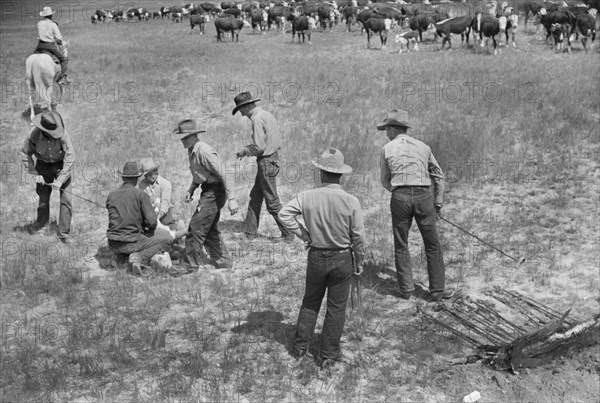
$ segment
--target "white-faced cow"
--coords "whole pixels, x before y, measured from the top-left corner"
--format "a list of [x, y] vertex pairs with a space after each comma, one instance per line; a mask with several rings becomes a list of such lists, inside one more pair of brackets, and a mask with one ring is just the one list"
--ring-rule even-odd
[[234, 36], [236, 42], [239, 42], [239, 34], [241, 30], [244, 26], [244, 21], [233, 18], [232, 17], [228, 18], [227, 17], [223, 18], [219, 17], [214, 20], [214, 22], [217, 34], [217, 42], [222, 42], [221, 34], [227, 32], [231, 32], [232, 38], [232, 43], [234, 40]]
[[169, 7], [163, 7], [165, 6], [161, 7], [160, 7], [159, 11], [161, 15], [161, 19], [165, 18], [166, 17], [168, 18], [170, 15], [171, 11]]
[[257, 8], [252, 8], [249, 13], [250, 15], [250, 20], [253, 30], [256, 30], [257, 26], [263, 33], [267, 29], [268, 19], [268, 15], [267, 11]]
[[[545, 42], [547, 45], [550, 35], [555, 35], [555, 46], [557, 43], [557, 34], [560, 38], [560, 36], [557, 32], [557, 23], [562, 27], [563, 25], [568, 24], [571, 28], [575, 27], [576, 17], [573, 13], [568, 10], [556, 10], [551, 12], [547, 12], [543, 8], [540, 12], [540, 22], [546, 30], [546, 37]], [[566, 39], [570, 42], [569, 38]]]
[[375, 33], [379, 33], [381, 41], [381, 48], [382, 50], [386, 49], [387, 38], [390, 31], [391, 30], [392, 20], [388, 18], [385, 19], [381, 18], [369, 18], [363, 25], [366, 32], [368, 41], [367, 48], [370, 48], [370, 42], [371, 36]]
[[298, 43], [300, 43], [300, 38], [302, 35], [302, 43], [305, 43], [305, 34], [308, 38], [308, 43], [311, 44], [311, 32], [315, 29], [316, 25], [315, 19], [311, 17], [305, 16], [301, 16], [297, 17], [294, 17], [292, 23], [292, 44], [294, 41], [294, 37], [297, 32], [298, 38]]
[[461, 47], [464, 43], [465, 35], [466, 37], [466, 42], [468, 47], [469, 36], [471, 24], [473, 19], [468, 16], [460, 16], [454, 18], [448, 19], [434, 24], [436, 31], [438, 36], [443, 38], [441, 50], [443, 50], [445, 44], [447, 41], [449, 45], [449, 49], [451, 49], [451, 34], [461, 34]]

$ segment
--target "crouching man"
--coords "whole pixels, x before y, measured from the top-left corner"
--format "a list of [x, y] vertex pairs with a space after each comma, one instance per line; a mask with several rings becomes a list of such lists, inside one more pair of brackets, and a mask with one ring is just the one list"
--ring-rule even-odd
[[149, 197], [144, 191], [136, 188], [137, 181], [143, 172], [137, 162], [126, 162], [120, 174], [123, 180], [122, 186], [109, 194], [106, 203], [109, 215], [109, 223], [107, 232], [108, 244], [111, 251], [122, 254], [129, 254], [129, 271], [136, 275], [142, 275], [142, 265], [147, 265], [154, 255], [168, 250], [173, 239], [167, 231], [156, 229], [158, 220]]

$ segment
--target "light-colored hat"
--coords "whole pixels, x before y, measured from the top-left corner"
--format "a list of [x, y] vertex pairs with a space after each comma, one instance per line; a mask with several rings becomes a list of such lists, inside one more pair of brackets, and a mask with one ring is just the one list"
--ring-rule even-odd
[[141, 176], [142, 175], [142, 171], [140, 166], [138, 162], [136, 161], [131, 161], [125, 163], [122, 171], [119, 171], [120, 176], [124, 178], [136, 178]]
[[158, 169], [159, 165], [154, 163], [153, 159], [151, 158], [145, 158], [140, 161], [142, 172], [143, 170], [143, 175], [146, 175], [148, 173]]
[[195, 120], [187, 119], [178, 123], [177, 127], [172, 134], [175, 140], [179, 140], [194, 134], [206, 132], [203, 130], [198, 130], [197, 125]]
[[47, 133], [52, 137], [57, 139], [62, 137], [64, 133], [64, 124], [61, 116], [59, 113], [47, 110], [33, 117], [32, 123], [38, 128]]
[[410, 128], [412, 127], [408, 123], [408, 112], [398, 109], [392, 109], [387, 113], [387, 117], [384, 119], [383, 123], [377, 126], [378, 131], [385, 130], [387, 126], [400, 126]]
[[50, 6], [45, 6], [39, 14], [42, 17], [50, 16], [50, 15], [54, 14], [54, 12]]
[[260, 101], [260, 98], [252, 98], [250, 92], [243, 92], [239, 94], [234, 98], [234, 101], [236, 105], [232, 111], [232, 115], [235, 115], [241, 107], [255, 102]]
[[353, 170], [350, 166], [344, 163], [344, 156], [338, 149], [334, 148], [328, 148], [322, 155], [319, 160], [313, 160], [312, 164], [318, 168], [324, 171], [337, 174], [347, 174], [352, 172]]

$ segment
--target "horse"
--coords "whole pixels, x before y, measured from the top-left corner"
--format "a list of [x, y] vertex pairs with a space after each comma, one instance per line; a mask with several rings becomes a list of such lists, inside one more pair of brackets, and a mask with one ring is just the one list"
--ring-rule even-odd
[[[26, 59], [26, 81], [29, 91], [29, 101], [31, 109], [30, 115], [30, 119], [33, 119], [35, 115], [33, 101], [33, 92], [37, 93], [38, 97], [41, 101], [43, 106], [48, 105], [47, 109], [55, 111], [63, 92], [63, 87], [56, 81], [60, 75], [61, 71], [59, 63], [54, 60], [53, 56], [46, 53], [34, 53]], [[67, 58], [69, 42], [65, 40], [59, 48]]]

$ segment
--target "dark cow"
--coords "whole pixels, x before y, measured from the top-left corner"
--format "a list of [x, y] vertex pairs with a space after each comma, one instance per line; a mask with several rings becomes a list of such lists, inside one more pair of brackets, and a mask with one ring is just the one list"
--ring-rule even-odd
[[239, 18], [241, 14], [241, 10], [240, 10], [236, 7], [232, 8], [225, 9], [223, 13], [229, 14], [235, 17], [235, 18]]
[[524, 27], [527, 28], [527, 23], [530, 17], [530, 13], [534, 18], [539, 16], [540, 10], [546, 7], [545, 3], [539, 2], [529, 1], [525, 1], [520, 8], [524, 11]]
[[250, 20], [253, 30], [256, 30], [257, 27], [262, 31], [266, 30], [268, 22], [268, 13], [264, 10], [258, 8], [254, 8], [250, 10]]
[[370, 42], [371, 36], [375, 33], [379, 33], [381, 41], [381, 48], [382, 50], [386, 49], [387, 36], [391, 29], [392, 20], [387, 18], [386, 19], [380, 18], [369, 18], [363, 25], [366, 32], [368, 41], [367, 48], [370, 48]]
[[97, 9], [95, 13], [91, 16], [91, 22], [95, 24], [96, 23], [102, 23], [106, 21], [107, 17], [107, 12], [103, 10]]
[[235, 18], [216, 18], [214, 22], [217, 34], [217, 42], [221, 42], [221, 34], [225, 32], [231, 32], [232, 36], [232, 43], [235, 37], [236, 42], [239, 42], [239, 34], [244, 25], [244, 22]]
[[[557, 29], [555, 24], [562, 26], [567, 23], [571, 28], [575, 27], [576, 18], [574, 14], [568, 10], [558, 10], [547, 13], [542, 9], [540, 12], [540, 22], [546, 30], [547, 36], [546, 34], [545, 42], [547, 45], [550, 35], [555, 34], [556, 36]], [[555, 35], [555, 45], [557, 44]]]
[[553, 23], [550, 27], [550, 32], [554, 39], [554, 48], [557, 49], [562, 50], [563, 46], [564, 39], [566, 38], [568, 46], [567, 50], [570, 54], [571, 50], [571, 32], [573, 28], [569, 23]]
[[372, 9], [381, 16], [391, 19], [401, 25], [405, 17], [401, 10], [395, 7], [387, 5], [382, 5], [376, 4], [378, 5], [372, 5]]
[[216, 4], [207, 2], [203, 2], [205, 3], [200, 3], [200, 8], [202, 8], [205, 12], [210, 14], [214, 16], [214, 15], [218, 14], [221, 10], [220, 6]]
[[193, 29], [197, 24], [198, 26], [200, 35], [204, 34], [204, 30], [206, 22], [208, 22], [208, 16], [205, 14], [192, 14], [194, 15], [190, 15], [189, 22], [190, 20], [190, 28], [191, 26], [190, 35], [193, 31]]
[[160, 19], [161, 17], [161, 12], [159, 11], [155, 12], [153, 12], [152, 15], [152, 19]]
[[[434, 17], [430, 15], [419, 15], [412, 17], [409, 21], [409, 26], [410, 30], [418, 32], [419, 41], [421, 42], [423, 41], [422, 34], [424, 31], [428, 31], [432, 25], [436, 23]], [[437, 35], [434, 31], [434, 40], [437, 40]]]
[[167, 19], [170, 15], [171, 11], [169, 7], [160, 7], [159, 11], [161, 14], [161, 19], [167, 17]]
[[486, 14], [485, 15], [480, 12], [477, 12], [472, 20], [471, 28], [473, 32], [473, 38], [475, 43], [475, 35], [479, 33], [479, 38], [481, 42], [480, 47], [484, 48], [484, 35], [486, 38], [486, 43], [488, 38], [492, 38], [494, 47], [494, 55], [498, 54], [497, 53], [497, 44], [496, 37], [500, 32], [500, 23], [498, 19]]
[[349, 7], [345, 7], [342, 11], [342, 19], [346, 22], [346, 26], [347, 32], [351, 32], [351, 25], [355, 23], [356, 21], [356, 17], [359, 12], [361, 9], [357, 6], [347, 6]]
[[293, 12], [292, 8], [286, 6], [276, 5], [268, 10], [268, 25], [270, 28], [273, 24], [277, 25], [278, 29], [283, 31], [285, 28], [285, 22], [293, 20]]
[[292, 23], [292, 44], [294, 41], [294, 37], [297, 32], [298, 36], [298, 43], [300, 43], [300, 38], [302, 35], [302, 43], [305, 43], [305, 35], [308, 36], [308, 43], [311, 44], [311, 32], [315, 27], [315, 23], [314, 18], [305, 16], [294, 17]]
[[117, 10], [112, 13], [113, 14], [113, 18], [115, 22], [116, 22], [120, 21], [124, 19], [124, 11], [122, 10]]
[[438, 36], [443, 38], [441, 50], [443, 50], [445, 44], [447, 41], [449, 45], [449, 49], [451, 49], [451, 34], [461, 34], [461, 44], [462, 46], [466, 35], [466, 42], [468, 47], [469, 36], [471, 24], [473, 19], [468, 16], [460, 16], [443, 21], [434, 24], [436, 31]]
[[596, 20], [592, 15], [588, 14], [583, 14], [577, 17], [575, 29], [576, 37], [577, 40], [580, 34], [582, 36], [581, 40], [584, 48], [586, 52], [588, 51], [587, 46], [587, 41], [590, 36], [591, 38], [591, 43], [590, 47], [593, 47], [595, 39], [596, 31]]
[[322, 29], [325, 30], [329, 26], [330, 32], [332, 32], [335, 19], [335, 12], [334, 8], [328, 5], [321, 5], [318, 9], [317, 13], [319, 18], [319, 22]]
[[234, 2], [228, 1], [223, 1], [221, 4], [221, 9], [224, 10], [230, 9], [232, 8], [236, 8], [236, 6]]
[[361, 35], [365, 28], [364, 27], [365, 22], [369, 19], [374, 18], [383, 18], [383, 16], [379, 14], [374, 10], [370, 9], [363, 9], [365, 10], [359, 12], [356, 16], [356, 21], [362, 25], [361, 31]]

